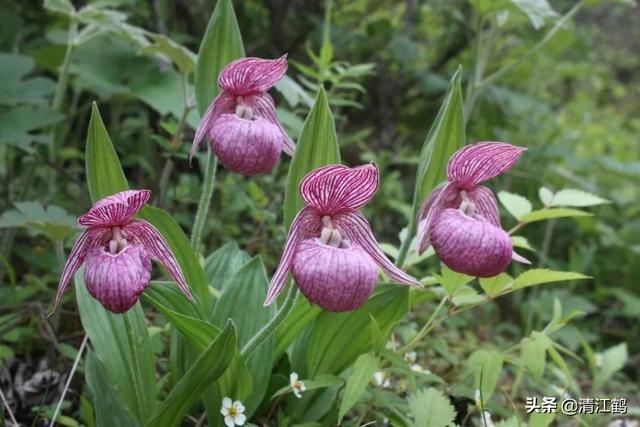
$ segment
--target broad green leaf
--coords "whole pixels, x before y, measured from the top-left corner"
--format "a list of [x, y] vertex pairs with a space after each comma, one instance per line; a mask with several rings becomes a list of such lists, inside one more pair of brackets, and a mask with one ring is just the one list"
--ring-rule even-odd
[[552, 202], [554, 197], [554, 193], [549, 189], [546, 187], [540, 187], [539, 190], [538, 194], [541, 201], [545, 206], [549, 206]]
[[559, 191], [554, 195], [550, 206], [576, 207], [584, 207], [610, 203], [609, 201], [591, 193], [575, 189], [564, 189]]
[[203, 320], [206, 319], [206, 315], [202, 311], [199, 306], [194, 304], [186, 298], [176, 285], [176, 282], [164, 281], [151, 281], [150, 286], [143, 292], [143, 297], [149, 296], [165, 307], [173, 311], [185, 315]]
[[627, 343], [621, 343], [613, 347], [607, 349], [601, 353], [595, 354], [597, 368], [595, 375], [594, 387], [599, 388], [609, 380], [613, 375], [624, 367], [628, 359]]
[[556, 413], [550, 412], [552, 413], [543, 413], [541, 412], [537, 413], [535, 412], [530, 415], [528, 427], [548, 427], [552, 423], [556, 416]]
[[548, 219], [556, 218], [569, 217], [579, 217], [590, 216], [593, 214], [579, 210], [575, 209], [559, 208], [553, 208], [549, 209], [545, 209], [535, 210], [518, 219], [524, 223], [530, 223]]
[[233, 275], [249, 261], [250, 257], [246, 252], [240, 249], [235, 241], [232, 241], [219, 248], [207, 257], [204, 264], [204, 269], [207, 280], [210, 286], [220, 291], [225, 290], [225, 285]]
[[519, 219], [528, 214], [532, 211], [532, 205], [530, 201], [524, 197], [520, 195], [503, 191], [498, 192], [498, 198], [501, 203], [507, 210], [511, 214], [517, 219]]
[[306, 298], [298, 298], [291, 312], [275, 333], [276, 341], [276, 346], [275, 355], [276, 359], [282, 355], [293, 341], [297, 338], [308, 325], [322, 313], [322, 309], [317, 306], [310, 304]]
[[340, 163], [340, 155], [334, 120], [327, 101], [325, 90], [321, 87], [318, 93], [313, 107], [306, 119], [301, 133], [296, 145], [296, 149], [288, 173], [285, 193], [284, 208], [284, 224], [288, 228], [297, 213], [304, 205], [299, 192], [299, 185], [303, 177], [313, 170], [322, 166]]
[[475, 378], [475, 385], [476, 389], [480, 390], [484, 403], [488, 402], [494, 391], [502, 369], [504, 358], [502, 354], [496, 351], [478, 350], [471, 355], [467, 361], [467, 365], [470, 372], [474, 374]]
[[547, 0], [511, 0], [521, 11], [525, 13], [531, 22], [532, 26], [537, 30], [542, 27], [547, 19], [554, 18], [558, 16], [557, 12], [555, 12]]
[[521, 350], [521, 358], [524, 368], [531, 374], [534, 379], [539, 380], [544, 373], [546, 360], [546, 353], [547, 349], [551, 344], [551, 342], [547, 336], [534, 331], [531, 337], [526, 338], [522, 341]]
[[462, 67], [459, 67], [450, 82], [447, 94], [433, 123], [424, 142], [420, 155], [414, 192], [413, 206], [414, 216], [416, 215], [420, 205], [430, 192], [440, 183], [446, 180], [446, 171], [449, 158], [459, 149], [465, 145], [465, 131], [461, 83], [462, 73]]
[[199, 49], [196, 66], [195, 81], [196, 100], [200, 114], [203, 115], [209, 105], [217, 95], [219, 90], [217, 83], [218, 76], [224, 67], [234, 60], [245, 56], [244, 46], [231, 0], [218, 0], [210, 19]]
[[418, 391], [410, 396], [409, 401], [409, 407], [414, 420], [413, 427], [445, 427], [450, 425], [454, 420], [456, 416], [456, 412], [451, 404], [450, 400], [440, 390], [433, 388], [429, 388]]
[[76, 218], [60, 207], [51, 205], [45, 208], [38, 202], [17, 202], [15, 205], [17, 209], [4, 212], [0, 218], [0, 228], [15, 227], [25, 227], [42, 234], [53, 241], [62, 240], [72, 235], [77, 231]]
[[73, 16], [75, 13], [75, 9], [72, 3], [68, 0], [44, 0], [44, 8], [53, 12], [59, 13], [63, 14], [67, 16]]
[[[75, 288], [78, 307], [82, 324], [90, 340], [94, 354], [100, 361], [114, 391], [120, 402], [137, 421], [141, 423], [149, 419], [155, 408], [156, 385], [155, 372], [155, 361], [143, 313], [139, 303], [127, 312], [123, 314], [114, 314], [109, 312], [96, 300], [88, 293], [83, 278], [85, 270], [81, 269], [75, 276]], [[140, 376], [134, 375], [129, 344], [125, 330], [123, 316], [127, 316], [132, 327], [136, 348], [137, 360], [133, 362], [139, 367]], [[132, 387], [132, 382], [136, 382], [136, 387]], [[141, 391], [136, 394], [136, 389]]]
[[363, 394], [370, 380], [373, 376], [379, 365], [379, 359], [368, 353], [364, 353], [357, 358], [352, 369], [351, 375], [347, 377], [346, 384], [340, 406], [338, 418], [338, 424], [341, 424], [343, 418], [346, 414], [357, 402]]
[[[263, 303], [266, 297], [268, 281], [261, 257], [255, 257], [241, 268], [233, 277], [229, 278], [220, 298], [214, 309], [213, 316], [213, 324], [221, 325], [229, 319], [233, 320], [237, 330], [238, 344], [241, 349], [275, 314], [275, 306], [264, 307]], [[267, 388], [274, 360], [275, 346], [273, 336], [258, 347], [245, 362], [251, 374], [253, 385], [253, 391], [244, 403], [247, 408], [247, 414], [250, 415], [262, 399]]]
[[456, 272], [443, 265], [439, 277], [439, 281], [443, 286], [447, 292], [447, 294], [451, 297], [455, 296], [458, 291], [466, 284], [473, 280], [473, 276], [471, 276]]
[[193, 71], [196, 65], [196, 55], [188, 49], [162, 34], [149, 34], [148, 36], [155, 44], [143, 47], [139, 52], [143, 54], [161, 54], [166, 56], [174, 63], [175, 63], [180, 73], [185, 75]]
[[[302, 380], [305, 387], [305, 391], [315, 390], [316, 389], [325, 388], [340, 384], [343, 382], [343, 379], [334, 375], [328, 374], [324, 374], [319, 376], [313, 380]], [[271, 396], [271, 400], [284, 394], [292, 392], [292, 387], [288, 385], [283, 387], [277, 391]]]
[[[35, 66], [35, 60], [28, 55], [0, 53], [0, 105], [13, 106], [11, 111], [18, 110], [18, 114], [14, 113], [8, 117], [19, 118], [20, 107], [14, 107], [23, 104], [36, 105], [40, 107], [34, 111], [42, 112], [47, 111], [49, 117], [57, 116], [61, 121], [65, 116], [43, 105], [49, 102], [49, 98], [55, 91], [55, 81], [42, 77], [28, 77]], [[28, 116], [21, 119], [20, 128], [31, 130], [42, 126], [43, 119], [36, 118], [36, 125], [32, 121], [33, 117]], [[7, 132], [7, 126], [16, 126], [3, 119], [0, 134], [5, 135], [13, 132]], [[29, 110], [25, 109], [22, 113]]]
[[513, 282], [512, 287], [514, 290], [536, 285], [547, 283], [572, 280], [580, 280], [589, 279], [590, 277], [580, 273], [556, 271], [547, 269], [530, 269], [518, 276]]
[[501, 292], [509, 287], [513, 280], [511, 276], [506, 273], [500, 273], [499, 275], [489, 278], [479, 278], [479, 283], [484, 292], [488, 295], [492, 297], [496, 296]]
[[191, 367], [172, 389], [168, 395], [160, 405], [153, 418], [148, 422], [146, 426], [169, 427], [178, 425], [193, 405], [199, 400], [201, 395], [207, 387], [224, 373], [233, 359], [236, 351], [236, 337], [234, 325], [230, 320], [219, 335], [204, 351], [196, 360]]

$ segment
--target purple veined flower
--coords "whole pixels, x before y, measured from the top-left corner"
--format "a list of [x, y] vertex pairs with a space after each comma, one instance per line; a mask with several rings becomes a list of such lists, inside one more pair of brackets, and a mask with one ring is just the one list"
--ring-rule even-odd
[[274, 168], [283, 150], [291, 156], [296, 148], [277, 118], [274, 100], [267, 92], [283, 78], [288, 66], [286, 54], [277, 59], [243, 58], [232, 62], [223, 69], [218, 78], [218, 84], [222, 91], [213, 101], [203, 116], [197, 128], [190, 154], [190, 160], [194, 155], [206, 134], [209, 138], [211, 147], [222, 164], [231, 171], [247, 176], [268, 172]]
[[123, 313], [130, 309], [137, 301], [140, 295], [148, 285], [151, 277], [151, 260], [157, 261], [163, 265], [177, 283], [181, 291], [189, 298], [193, 299], [180, 267], [167, 242], [155, 227], [146, 221], [132, 218], [150, 198], [150, 190], [128, 190], [108, 196], [96, 202], [87, 213], [79, 217], [78, 223], [87, 228], [77, 240], [63, 269], [56, 297], [54, 311], [59, 302], [72, 277], [82, 264], [85, 264], [85, 282], [89, 293], [108, 310], [114, 313]]
[[454, 271], [480, 277], [492, 277], [505, 270], [512, 260], [529, 263], [526, 259], [514, 252], [510, 237], [501, 227], [497, 202], [492, 191], [486, 187], [479, 185], [511, 168], [526, 149], [505, 143], [495, 142], [484, 142], [464, 147], [456, 152], [449, 161], [447, 171], [448, 181], [445, 185], [435, 189], [424, 202], [418, 214], [418, 252], [422, 254], [431, 244], [442, 262]]
[[377, 165], [371, 164], [352, 168], [340, 165], [331, 165], [319, 168], [306, 175], [300, 185], [300, 191], [305, 204], [291, 224], [280, 263], [270, 283], [265, 305], [270, 305], [285, 287], [289, 272], [291, 272], [300, 290], [310, 302], [326, 310], [337, 312], [354, 310], [363, 305], [374, 289], [380, 267], [394, 282], [410, 285], [420, 285], [418, 281], [398, 268], [383, 254], [367, 220], [357, 209], [369, 202], [377, 190], [379, 183]]

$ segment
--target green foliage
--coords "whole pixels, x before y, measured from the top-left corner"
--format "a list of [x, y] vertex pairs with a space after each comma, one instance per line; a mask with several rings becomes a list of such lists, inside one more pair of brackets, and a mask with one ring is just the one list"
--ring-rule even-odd
[[338, 423], [341, 423], [345, 415], [357, 402], [365, 391], [367, 385], [370, 381], [378, 367], [379, 363], [378, 358], [368, 353], [364, 353], [357, 358], [353, 365], [352, 371], [350, 375], [347, 379], [338, 415]]
[[418, 391], [409, 398], [409, 405], [414, 418], [414, 427], [445, 427], [449, 425], [453, 422], [456, 413], [449, 400], [442, 392], [435, 388], [429, 388]]

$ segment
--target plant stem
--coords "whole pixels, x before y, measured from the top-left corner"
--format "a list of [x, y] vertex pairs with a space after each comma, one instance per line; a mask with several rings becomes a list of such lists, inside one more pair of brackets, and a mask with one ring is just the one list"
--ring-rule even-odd
[[283, 321], [287, 318], [293, 307], [298, 295], [298, 290], [294, 283], [291, 283], [287, 294], [285, 300], [273, 318], [248, 341], [242, 349], [241, 352], [242, 357], [246, 360], [250, 356], [253, 351], [276, 331]]
[[192, 230], [191, 241], [191, 245], [197, 255], [198, 254], [201, 242], [204, 225], [208, 212], [215, 186], [215, 178], [217, 167], [217, 159], [213, 154], [210, 147], [208, 146], [207, 160], [204, 178], [203, 181], [203, 188]]
[[75, 38], [77, 34], [77, 23], [72, 19], [69, 26], [67, 44], [65, 54], [63, 61], [61, 65], [60, 72], [58, 79], [52, 104], [53, 109], [60, 110], [63, 103], [68, 82], [68, 77], [72, 54], [75, 47]]
[[136, 401], [137, 401], [140, 421], [144, 421], [144, 410], [141, 399], [143, 398], [142, 390], [140, 388], [142, 385], [142, 379], [139, 365], [138, 364], [138, 358], [137, 349], [132, 326], [130, 322], [128, 313], [124, 313], [122, 316], [124, 322], [124, 326], [126, 331], [131, 360], [131, 368], [133, 372], [133, 384], [135, 393], [137, 397]]
[[54, 411], [49, 427], [54, 427], [56, 419], [61, 408], [62, 404], [70, 386], [72, 379], [80, 361], [88, 340], [88, 335], [85, 335], [83, 339], [77, 355], [75, 359], [68, 377], [66, 382], [62, 393]]
[[405, 239], [402, 241], [398, 256], [395, 264], [400, 268], [402, 268], [406, 260], [406, 256], [407, 256], [410, 245], [417, 230], [416, 218], [416, 213], [414, 212], [410, 221], [407, 228], [407, 233]]
[[439, 312], [443, 307], [448, 299], [445, 295], [441, 300], [436, 308], [428, 320], [422, 328], [410, 342], [410, 343], [400, 349], [400, 354], [408, 351], [415, 347], [433, 328], [435, 325], [434, 321], [436, 317]]

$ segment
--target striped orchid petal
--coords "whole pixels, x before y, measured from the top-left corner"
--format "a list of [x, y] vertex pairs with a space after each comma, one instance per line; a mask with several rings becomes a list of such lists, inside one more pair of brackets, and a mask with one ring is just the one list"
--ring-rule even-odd
[[231, 63], [225, 67], [219, 76], [218, 83], [223, 90], [232, 92], [236, 96], [248, 95], [267, 91], [273, 87], [285, 74], [288, 66], [287, 59], [287, 54], [273, 60], [251, 57], [239, 59]]
[[498, 206], [496, 199], [493, 193], [489, 188], [482, 186], [478, 186], [468, 191], [468, 198], [475, 204], [475, 212], [474, 217], [479, 218], [492, 224], [495, 226], [500, 227], [500, 222]]
[[165, 239], [155, 227], [146, 221], [142, 220], [133, 220], [122, 227], [126, 238], [136, 241], [143, 246], [152, 259], [162, 264], [173, 278], [182, 292], [190, 299], [194, 299], [192, 295], [179, 264]]
[[321, 226], [320, 218], [311, 208], [305, 207], [297, 214], [291, 225], [286, 239], [282, 257], [269, 285], [267, 296], [264, 303], [265, 306], [270, 305], [284, 289], [296, 252], [299, 243], [318, 234]]
[[455, 184], [447, 183], [447, 184], [432, 191], [421, 207], [418, 214], [417, 248], [420, 255], [430, 246], [429, 228], [436, 215], [441, 211], [448, 208], [456, 208], [460, 206], [460, 199], [459, 190]]
[[205, 136], [210, 134], [213, 125], [215, 121], [221, 114], [235, 112], [236, 104], [235, 96], [228, 92], [223, 91], [212, 102], [202, 117], [196, 129], [196, 131], [192, 145], [189, 158], [190, 162], [196, 153], [201, 143]]
[[149, 200], [150, 194], [150, 190], [126, 190], [106, 197], [96, 202], [87, 213], [79, 217], [78, 224], [89, 227], [100, 226], [105, 226], [103, 227], [122, 225], [131, 219], [144, 205]]
[[498, 142], [485, 142], [464, 147], [456, 152], [449, 161], [447, 172], [449, 181], [457, 184], [464, 189], [469, 189], [504, 172], [513, 166], [526, 148], [514, 146], [510, 144]]
[[400, 284], [421, 286], [417, 280], [394, 265], [383, 253], [371, 230], [370, 224], [364, 216], [359, 212], [353, 209], [349, 209], [332, 217], [332, 223], [340, 232], [344, 238], [349, 240], [353, 246], [357, 246], [366, 252], [391, 280]]
[[84, 262], [89, 251], [106, 243], [112, 234], [110, 228], [96, 227], [88, 229], [83, 232], [75, 243], [63, 268], [60, 281], [58, 287], [54, 305], [52, 313], [59, 304], [64, 293], [73, 276]]
[[272, 97], [267, 93], [261, 93], [245, 97], [243, 101], [246, 105], [252, 108], [255, 115], [265, 119], [277, 126], [281, 134], [281, 138], [282, 150], [292, 156], [295, 150], [295, 145], [281, 124], [277, 117], [275, 103]]
[[372, 163], [367, 165], [351, 168], [340, 165], [330, 165], [315, 170], [304, 177], [300, 185], [300, 191], [303, 199], [307, 205], [311, 206], [324, 215], [332, 215], [347, 209], [357, 209], [370, 201], [377, 190], [379, 184], [378, 167]]

